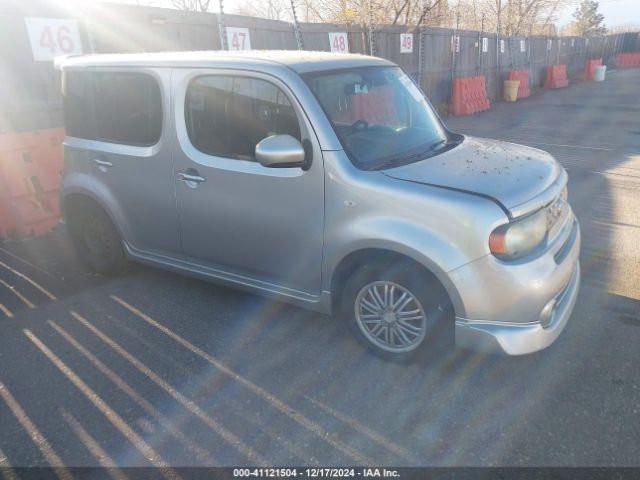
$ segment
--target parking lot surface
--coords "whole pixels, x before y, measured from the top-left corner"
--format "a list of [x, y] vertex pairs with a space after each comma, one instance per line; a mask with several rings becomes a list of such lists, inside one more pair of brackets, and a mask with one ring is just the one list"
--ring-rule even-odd
[[580, 83], [563, 90], [542, 92], [514, 104], [501, 103], [480, 115], [445, 119], [454, 131], [528, 144], [551, 152], [570, 172], [569, 197], [583, 230], [581, 290], [573, 316], [559, 340], [545, 351], [522, 357], [487, 356], [456, 350], [428, 363], [409, 365], [390, 364], [364, 352], [336, 320], [248, 294], [151, 268], [133, 265], [126, 275], [105, 279], [85, 272], [64, 237], [56, 234], [38, 239], [0, 245], [0, 457], [0, 465], [62, 465], [177, 466], [266, 464], [275, 465], [418, 465], [511, 466], [640, 465], [640, 192], [640, 70], [612, 73], [605, 83]]

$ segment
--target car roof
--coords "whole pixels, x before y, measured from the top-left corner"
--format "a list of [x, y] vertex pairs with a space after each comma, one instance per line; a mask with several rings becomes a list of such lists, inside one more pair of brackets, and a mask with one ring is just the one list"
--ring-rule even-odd
[[109, 66], [149, 67], [153, 66], [162, 67], [227, 67], [254, 68], [262, 65], [279, 66], [285, 66], [299, 73], [365, 66], [395, 66], [392, 62], [376, 57], [357, 54], [346, 54], [325, 52], [288, 50], [251, 50], [247, 51], [206, 51], [116, 54], [83, 55], [60, 57], [56, 59], [56, 66], [61, 69]]

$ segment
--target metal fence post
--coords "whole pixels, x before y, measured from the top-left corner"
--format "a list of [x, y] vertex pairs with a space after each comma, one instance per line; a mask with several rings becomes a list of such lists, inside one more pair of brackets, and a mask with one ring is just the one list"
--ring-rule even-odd
[[459, 30], [459, 18], [460, 20], [459, 9], [457, 15], [456, 26], [452, 33], [452, 37], [451, 48], [452, 52], [451, 63], [451, 84], [449, 90], [449, 100], [451, 100], [453, 95], [453, 91], [455, 80], [457, 59], [458, 55], [457, 49], [461, 49], [461, 47], [458, 34]]
[[602, 61], [606, 64], [610, 63], [615, 56], [615, 50], [617, 38], [617, 36], [612, 36], [614, 37], [609, 37], [610, 43], [609, 41], [609, 46], [607, 54], [607, 59]]
[[304, 50], [304, 46], [302, 37], [298, 22], [296, 10], [294, 0], [291, 0], [290, 4], [291, 4], [292, 15], [293, 19], [293, 24], [294, 32], [298, 49], [299, 50]]
[[549, 36], [546, 36], [546, 42], [545, 46], [546, 50], [546, 66], [548, 69], [549, 65], [549, 61], [550, 53], [549, 55], [550, 49], [550, 40]]
[[368, 27], [369, 33], [369, 47], [371, 56], [375, 56], [376, 52], [376, 48], [374, 36], [374, 32], [375, 26], [374, 28], [373, 8], [373, 4], [372, 0], [369, 0], [369, 23]]
[[85, 31], [90, 53], [97, 53], [95, 35], [92, 26], [92, 21], [87, 18], [84, 18], [82, 23]]
[[482, 48], [484, 28], [484, 13], [481, 18], [481, 29], [478, 33], [478, 37], [477, 60], [477, 75], [475, 75], [479, 77], [482, 64]]
[[460, 49], [461, 47], [458, 34], [459, 32], [459, 11], [458, 11], [456, 23], [456, 26], [452, 33], [452, 42], [451, 46], [452, 50], [452, 84], [455, 77], [456, 70], [456, 66], [458, 54], [457, 49]]
[[586, 37], [585, 40], [585, 45], [583, 62], [587, 62], [585, 61], [590, 57], [591, 43], [589, 37]]
[[529, 86], [533, 92], [533, 85], [532, 54], [533, 42], [530, 36], [525, 38], [525, 43], [527, 51], [527, 58], [529, 77]]
[[223, 50], [228, 50], [227, 38], [226, 33], [226, 29], [224, 21], [223, 0], [219, 0], [219, 6], [220, 12], [216, 16], [219, 30], [220, 42], [220, 48]]
[[495, 90], [496, 94], [496, 100], [500, 98], [500, 85], [501, 81], [500, 58], [501, 53], [500, 50], [500, 10], [498, 10], [496, 29], [496, 46], [495, 44], [496, 52], [496, 86]]
[[418, 29], [418, 83], [422, 89], [422, 80], [424, 65], [424, 59], [425, 49], [423, 43], [424, 42], [423, 37], [423, 27], [419, 26]]

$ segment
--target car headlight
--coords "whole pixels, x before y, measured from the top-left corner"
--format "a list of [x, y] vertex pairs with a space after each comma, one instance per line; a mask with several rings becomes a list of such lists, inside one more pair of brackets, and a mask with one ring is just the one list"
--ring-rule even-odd
[[489, 240], [489, 247], [492, 254], [501, 259], [512, 260], [520, 258], [525, 256], [534, 250], [544, 242], [547, 236], [548, 222], [548, 211], [546, 207], [534, 213], [500, 226], [495, 229], [491, 234]]

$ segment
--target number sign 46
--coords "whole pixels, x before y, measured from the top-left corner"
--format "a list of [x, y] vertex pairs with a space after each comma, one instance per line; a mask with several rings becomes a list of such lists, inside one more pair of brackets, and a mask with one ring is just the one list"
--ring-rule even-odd
[[76, 19], [40, 18], [25, 18], [25, 21], [32, 49], [33, 57], [35, 61], [49, 61], [60, 55], [77, 54], [83, 54], [82, 45]]

